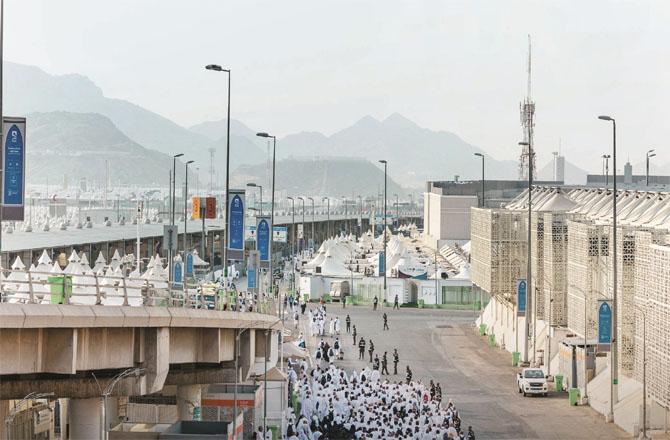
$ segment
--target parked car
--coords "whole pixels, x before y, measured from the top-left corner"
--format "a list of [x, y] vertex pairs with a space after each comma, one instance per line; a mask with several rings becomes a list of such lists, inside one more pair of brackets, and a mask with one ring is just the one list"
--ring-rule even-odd
[[525, 368], [517, 374], [517, 378], [518, 392], [526, 396], [529, 394], [542, 394], [543, 396], [547, 396], [548, 389], [547, 378], [545, 375], [543, 370], [538, 368]]

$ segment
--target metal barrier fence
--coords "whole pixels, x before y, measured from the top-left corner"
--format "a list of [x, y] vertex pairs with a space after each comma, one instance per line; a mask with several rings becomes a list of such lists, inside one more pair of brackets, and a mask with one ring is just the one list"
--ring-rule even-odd
[[[119, 275], [75, 274], [65, 274], [25, 270], [0, 269], [0, 273], [3, 277], [0, 281], [0, 302], [27, 304], [56, 304], [91, 305], [180, 307], [200, 309], [225, 310], [237, 302], [237, 292], [223, 290], [188, 282], [169, 282], [165, 279], [134, 277]], [[274, 314], [273, 306], [257, 300], [253, 311]]]

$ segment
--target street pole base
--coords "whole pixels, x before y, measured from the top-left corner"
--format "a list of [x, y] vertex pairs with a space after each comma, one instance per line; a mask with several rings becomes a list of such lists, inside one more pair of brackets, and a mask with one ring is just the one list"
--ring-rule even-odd
[[584, 406], [589, 404], [589, 400], [588, 396], [582, 396], [580, 399], [580, 405]]
[[605, 421], [608, 423], [613, 423], [614, 421], [614, 415], [611, 413], [609, 413], [605, 415]]

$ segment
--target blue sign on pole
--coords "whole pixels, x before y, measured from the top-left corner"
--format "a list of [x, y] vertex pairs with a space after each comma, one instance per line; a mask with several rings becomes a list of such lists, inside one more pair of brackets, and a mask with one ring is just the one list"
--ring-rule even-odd
[[598, 315], [598, 351], [609, 351], [611, 346], [612, 338], [612, 311], [610, 301], [606, 300], [599, 300]]
[[256, 238], [256, 248], [260, 255], [260, 262], [269, 262], [270, 229], [269, 218], [263, 217], [257, 217]]
[[182, 268], [182, 264], [184, 264], [180, 262], [176, 262], [174, 265], [174, 277], [173, 279], [175, 283], [181, 283], [182, 281], [182, 272], [183, 274]]
[[526, 316], [526, 305], [527, 283], [525, 279], [519, 279], [517, 282], [517, 316]]
[[386, 270], [385, 264], [386, 266], [385, 252], [383, 251], [382, 250], [379, 254], [379, 276], [382, 276]]
[[25, 133], [26, 125], [25, 118], [13, 118], [3, 117], [2, 156], [3, 180], [2, 203], [4, 207], [2, 214], [4, 220], [24, 220], [25, 162]]
[[185, 269], [186, 276], [193, 276], [193, 257], [192, 253], [188, 252], [186, 256], [186, 271]]
[[235, 192], [231, 191], [231, 196], [228, 212], [229, 234], [228, 239], [228, 249], [234, 251], [244, 251], [244, 192], [237, 191]]
[[247, 286], [248, 290], [251, 290], [256, 288], [256, 269], [254, 268], [251, 268], [247, 269], [247, 281], [248, 285]]

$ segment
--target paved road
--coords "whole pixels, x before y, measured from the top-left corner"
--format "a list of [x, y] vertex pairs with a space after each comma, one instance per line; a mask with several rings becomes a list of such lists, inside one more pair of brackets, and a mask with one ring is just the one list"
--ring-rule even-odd
[[[389, 355], [389, 369], [392, 373], [391, 353], [394, 347], [398, 348], [400, 359], [398, 376], [390, 376], [390, 380], [404, 380], [405, 365], [409, 364], [416, 379], [426, 382], [432, 379], [441, 384], [444, 398], [453, 400], [460, 411], [464, 426], [472, 425], [479, 439], [607, 439], [630, 438], [625, 432], [614, 425], [605, 423], [604, 418], [588, 407], [569, 407], [566, 393], [552, 394], [548, 397], [522, 397], [516, 390], [515, 368], [511, 366], [511, 355], [505, 351], [490, 348], [473, 330], [473, 312], [436, 310], [404, 309], [395, 312], [389, 308], [373, 312], [370, 307], [360, 306], [343, 309], [338, 303], [328, 306], [328, 316], [340, 316], [345, 331], [344, 318], [348, 312], [359, 334], [374, 341], [376, 350], [380, 355], [387, 350]], [[337, 363], [348, 369], [361, 369], [366, 363], [358, 360], [358, 347], [353, 347], [351, 335], [343, 335], [345, 360]], [[390, 331], [382, 331], [382, 311], [389, 314]]]

